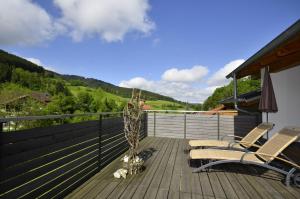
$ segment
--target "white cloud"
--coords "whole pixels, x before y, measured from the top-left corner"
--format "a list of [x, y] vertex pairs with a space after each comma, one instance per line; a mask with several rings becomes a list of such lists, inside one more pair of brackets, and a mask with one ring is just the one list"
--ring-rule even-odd
[[189, 69], [182, 69], [180, 70], [176, 68], [173, 68], [166, 71], [164, 73], [162, 76], [162, 79], [166, 81], [183, 82], [192, 82], [199, 81], [208, 74], [208, 70], [206, 67], [197, 65]]
[[172, 97], [175, 99], [183, 101], [194, 102], [198, 103], [204, 101], [212, 92], [211, 90], [199, 87], [200, 86], [199, 82], [208, 72], [208, 68], [201, 66], [195, 66], [191, 68], [179, 70], [174, 68], [168, 70], [163, 73], [161, 80], [156, 81], [148, 80], [142, 77], [136, 77], [129, 80], [125, 80], [120, 82], [119, 86], [123, 87], [132, 88], [138, 88], [150, 91], [164, 95]]
[[235, 69], [242, 64], [245, 60], [243, 59], [239, 59], [230, 62], [223, 67], [221, 68], [217, 71], [208, 79], [207, 83], [209, 86], [213, 86], [218, 87], [228, 84], [230, 80], [226, 79], [226, 75], [233, 71]]
[[25, 59], [39, 66], [41, 66], [46, 69], [52, 71], [57, 71], [52, 67], [48, 66], [42, 63], [40, 59], [35, 58], [31, 58], [23, 57]]
[[5, 45], [13, 45], [17, 44], [28, 45], [32, 45], [50, 40], [62, 33], [70, 34], [75, 41], [80, 41], [84, 38], [98, 36], [102, 39], [108, 42], [118, 41], [122, 41], [126, 33], [136, 31], [148, 35], [155, 27], [155, 23], [149, 19], [148, 13], [150, 9], [150, 5], [147, 0], [58, 0], [53, 0], [55, 5], [61, 10], [61, 17], [57, 18], [53, 17], [43, 8], [32, 0], [0, 0], [0, 25], [1, 29], [0, 38], [0, 44]]
[[153, 81], [145, 79], [140, 77], [136, 77], [126, 81], [121, 81], [119, 85], [119, 86], [123, 87], [132, 88], [137, 88], [150, 91], [161, 94], [167, 96], [173, 97], [175, 99], [182, 101], [194, 102], [197, 103], [202, 102], [212, 93], [210, 90], [202, 89], [195, 87], [190, 84], [179, 82], [173, 82], [161, 80], [157, 81]]
[[194, 103], [202, 103], [214, 92], [216, 88], [225, 85], [229, 82], [225, 76], [245, 61], [243, 59], [239, 59], [231, 62], [227, 64], [211, 76], [209, 77], [207, 81], [201, 81], [208, 73], [208, 68], [198, 65], [191, 68], [185, 69], [180, 70], [175, 68], [170, 69], [164, 72], [161, 80], [156, 81], [148, 80], [142, 77], [136, 77], [126, 81], [126, 80], [120, 82], [119, 86], [123, 87], [134, 88], [138, 88], [150, 91], [164, 95], [169, 96], [181, 101], [186, 101]]
[[24, 58], [27, 60], [39, 66], [42, 66], [43, 65], [41, 61], [39, 59], [35, 58]]
[[0, 35], [0, 44], [8, 45], [19, 44], [27, 45], [31, 45], [52, 39], [62, 29], [44, 9], [35, 3], [30, 0], [0, 0], [0, 28], [1, 26]]
[[129, 88], [140, 88], [148, 90], [151, 90], [153, 88], [154, 84], [154, 82], [153, 81], [149, 81], [144, 78], [140, 77], [137, 77], [133, 78], [127, 81], [125, 80], [120, 82], [119, 86]]
[[96, 35], [108, 42], [122, 41], [126, 33], [133, 31], [141, 32], [147, 34], [154, 29], [155, 25], [150, 19], [147, 13], [150, 9], [150, 6], [147, 0], [75, 0], [54, 0], [55, 5], [61, 10], [62, 14], [61, 23], [67, 26], [73, 39], [76, 41], [80, 41], [85, 37], [90, 37]]

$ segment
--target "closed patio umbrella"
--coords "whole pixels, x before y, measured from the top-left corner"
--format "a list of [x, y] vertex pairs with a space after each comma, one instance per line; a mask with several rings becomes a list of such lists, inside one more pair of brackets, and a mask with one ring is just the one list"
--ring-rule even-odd
[[[262, 88], [260, 101], [259, 106], [259, 110], [263, 112], [266, 112], [266, 119], [268, 123], [268, 113], [273, 113], [278, 112], [278, 109], [274, 91], [273, 88], [272, 81], [269, 73], [268, 68], [265, 68], [265, 71], [263, 84]], [[269, 137], [268, 132], [267, 134], [267, 140]]]

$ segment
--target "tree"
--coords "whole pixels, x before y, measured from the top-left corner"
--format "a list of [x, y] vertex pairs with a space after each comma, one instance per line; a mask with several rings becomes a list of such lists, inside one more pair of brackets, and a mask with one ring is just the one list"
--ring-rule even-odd
[[11, 81], [15, 83], [17, 83], [25, 87], [29, 88], [33, 90], [40, 90], [42, 87], [42, 83], [40, 75], [36, 73], [32, 73], [24, 70], [20, 68], [16, 68], [12, 70]]
[[93, 96], [87, 92], [81, 91], [83, 92], [79, 92], [77, 97], [77, 101], [78, 109], [84, 112], [90, 112], [90, 107], [93, 101]]
[[[202, 109], [205, 110], [209, 110], [214, 108], [220, 104], [219, 102], [222, 100], [233, 96], [233, 81], [232, 81], [226, 86], [224, 86], [216, 89], [211, 96], [208, 97], [204, 102], [202, 106]], [[244, 78], [239, 80], [238, 81], [238, 90], [239, 94], [246, 93], [251, 91], [258, 90], [260, 87], [260, 80], [253, 80], [249, 78]]]
[[118, 106], [115, 101], [116, 100], [105, 98], [103, 102], [104, 104], [104, 112], [111, 112], [116, 111], [118, 110]]
[[55, 94], [60, 94], [61, 93], [66, 94], [66, 90], [65, 92], [66, 89], [64, 84], [60, 81], [58, 81], [57, 83], [56, 81], [55, 88]]
[[47, 109], [49, 113], [54, 114], [71, 114], [75, 112], [76, 108], [76, 103], [73, 96], [66, 96], [62, 94], [61, 94], [52, 98], [52, 101], [47, 105]]
[[12, 67], [6, 64], [0, 63], [0, 83], [7, 82], [5, 81], [10, 81], [11, 79], [12, 71]]
[[93, 99], [92, 103], [90, 104], [90, 108], [89, 108], [91, 112], [102, 112], [104, 109], [104, 105], [101, 100], [97, 99]]

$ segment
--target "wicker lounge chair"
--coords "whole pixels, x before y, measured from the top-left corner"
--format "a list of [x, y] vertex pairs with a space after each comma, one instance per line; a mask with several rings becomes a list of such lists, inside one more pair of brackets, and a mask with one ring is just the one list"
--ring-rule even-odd
[[230, 141], [223, 140], [225, 136], [220, 140], [191, 140], [190, 139], [189, 144], [192, 149], [195, 148], [202, 148], [209, 147], [218, 148], [229, 149], [242, 150], [246, 150], [251, 147], [259, 147], [261, 146], [254, 143], [258, 142], [259, 137], [260, 138], [266, 133], [273, 128], [274, 124], [272, 123], [262, 123], [256, 127], [252, 130], [244, 137], [243, 138], [238, 136], [230, 135], [226, 135], [228, 136], [241, 139], [240, 141], [236, 140]]
[[[285, 175], [286, 177], [285, 182], [287, 186], [289, 186], [291, 177], [294, 177], [294, 181], [297, 186], [299, 186], [300, 174], [295, 174], [295, 170], [300, 170], [300, 166], [295, 163], [284, 156], [285, 157], [278, 157], [286, 147], [288, 147], [291, 143], [296, 141], [300, 136], [300, 128], [296, 127], [286, 127], [281, 130], [273, 136], [263, 145], [255, 152], [246, 152], [229, 150], [211, 149], [199, 149], [190, 151], [190, 159], [203, 159], [210, 160], [211, 162], [203, 165], [193, 171], [194, 172], [198, 172], [206, 170], [215, 165], [223, 164], [228, 163], [238, 163], [252, 165], [256, 165], [272, 170], [276, 171]], [[292, 168], [288, 171], [277, 167], [272, 164], [272, 160], [277, 160], [289, 165]]]

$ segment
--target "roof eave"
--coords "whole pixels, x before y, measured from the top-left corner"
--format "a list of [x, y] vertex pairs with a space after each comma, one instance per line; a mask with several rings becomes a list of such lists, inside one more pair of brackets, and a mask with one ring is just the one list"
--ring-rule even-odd
[[266, 54], [273, 50], [281, 44], [300, 32], [300, 19], [299, 19], [292, 25], [279, 35], [261, 49], [256, 53], [248, 59], [242, 64], [226, 76], [227, 79], [233, 77], [233, 74], [238, 72], [252, 63]]

